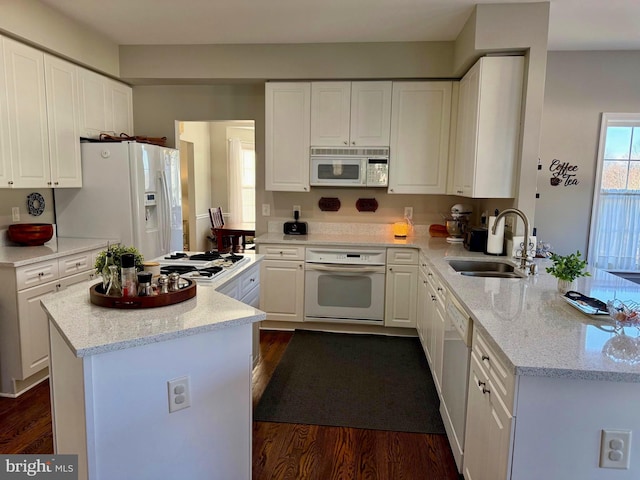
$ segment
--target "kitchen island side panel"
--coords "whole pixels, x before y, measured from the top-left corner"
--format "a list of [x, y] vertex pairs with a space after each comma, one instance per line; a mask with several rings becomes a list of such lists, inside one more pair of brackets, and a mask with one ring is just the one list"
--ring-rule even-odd
[[637, 435], [640, 431], [640, 417], [637, 413], [640, 394], [640, 384], [563, 378], [520, 376], [519, 385], [511, 478], [519, 480], [558, 480], [571, 479], [632, 480], [640, 478], [640, 439], [631, 437], [630, 469], [600, 468], [601, 430], [630, 430]]
[[53, 324], [49, 321], [50, 371], [50, 382], [52, 423], [55, 454], [78, 454], [78, 479], [88, 479], [87, 466], [87, 445], [86, 424], [85, 395], [83, 359], [75, 356], [68, 347], [60, 333]]
[[[252, 363], [251, 352], [252, 324], [245, 324], [227, 328], [90, 356], [83, 359], [85, 384], [87, 456], [91, 480], [101, 480], [121, 478], [151, 479], [164, 478], [220, 478], [249, 479], [251, 475], [251, 379]], [[184, 376], [189, 376], [191, 406], [169, 414], [167, 381]], [[62, 435], [69, 426], [57, 424], [56, 435]]]

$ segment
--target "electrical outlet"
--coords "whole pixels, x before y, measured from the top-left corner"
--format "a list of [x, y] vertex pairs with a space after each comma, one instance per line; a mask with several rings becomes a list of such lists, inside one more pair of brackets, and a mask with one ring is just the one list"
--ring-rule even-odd
[[629, 469], [630, 463], [630, 457], [631, 431], [627, 430], [601, 430], [600, 468]]
[[266, 217], [266, 216], [270, 216], [270, 204], [262, 204], [262, 215]]
[[178, 378], [176, 378], [167, 382], [169, 406], [169, 414], [185, 408], [190, 407], [191, 403], [190, 390], [190, 386], [189, 384], [190, 380], [189, 376], [185, 376]]
[[19, 221], [20, 221], [20, 211], [19, 207], [12, 207], [12, 221], [16, 222]]
[[412, 220], [413, 214], [413, 207], [404, 207], [404, 217], [410, 220]]
[[300, 205], [293, 205], [293, 212], [297, 211], [300, 216], [301, 213], [301, 209]]

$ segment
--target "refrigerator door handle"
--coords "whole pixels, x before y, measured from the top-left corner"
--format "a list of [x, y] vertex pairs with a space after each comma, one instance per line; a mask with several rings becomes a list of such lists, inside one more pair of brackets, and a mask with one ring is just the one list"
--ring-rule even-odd
[[161, 239], [163, 251], [168, 252], [170, 246], [171, 224], [168, 185], [165, 172], [160, 170], [159, 174], [159, 178], [162, 202], [162, 218]]

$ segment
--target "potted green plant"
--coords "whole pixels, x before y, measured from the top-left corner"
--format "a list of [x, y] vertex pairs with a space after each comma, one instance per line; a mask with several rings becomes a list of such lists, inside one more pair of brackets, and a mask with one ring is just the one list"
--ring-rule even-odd
[[584, 270], [587, 265], [586, 260], [581, 259], [581, 253], [578, 251], [565, 256], [552, 254], [550, 258], [554, 265], [546, 268], [546, 272], [549, 273], [558, 279], [558, 290], [563, 294], [570, 290], [574, 289], [574, 283], [577, 278], [584, 276], [590, 276], [590, 273]]
[[107, 252], [111, 252], [113, 264], [120, 268], [121, 268], [121, 255], [127, 253], [132, 253], [135, 257], [135, 266], [138, 271], [142, 271], [144, 258], [135, 246], [125, 246], [118, 244], [109, 246], [106, 250], [99, 253], [96, 258], [94, 266], [97, 274], [101, 274], [105, 265], [107, 257]]

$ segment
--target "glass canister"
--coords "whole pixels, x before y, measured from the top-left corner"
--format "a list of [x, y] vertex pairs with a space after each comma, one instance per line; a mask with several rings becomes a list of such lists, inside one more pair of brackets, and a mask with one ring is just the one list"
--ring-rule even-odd
[[114, 265], [113, 260], [113, 255], [111, 251], [107, 250], [105, 257], [105, 262], [101, 272], [102, 277], [103, 281], [103, 292], [107, 292], [109, 286], [111, 273], [110, 267]]
[[121, 254], [121, 273], [122, 295], [125, 297], [132, 297], [137, 295], [137, 279], [135, 263], [135, 255], [130, 253]]
[[105, 294], [109, 296], [122, 296], [122, 292], [118, 270], [118, 266], [114, 265], [109, 265], [109, 281], [106, 291], [105, 289]]

